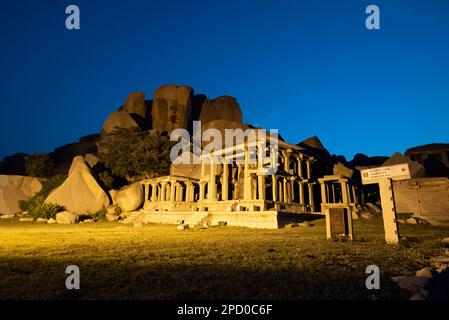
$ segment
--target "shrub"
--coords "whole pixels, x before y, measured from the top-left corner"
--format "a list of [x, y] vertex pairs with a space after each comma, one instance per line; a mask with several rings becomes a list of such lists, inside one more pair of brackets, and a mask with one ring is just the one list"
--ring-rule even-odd
[[125, 178], [129, 181], [133, 181], [137, 178], [148, 177], [152, 177], [169, 174], [170, 164], [170, 150], [174, 143], [170, 141], [167, 136], [152, 134], [148, 132], [141, 131], [137, 128], [117, 128], [113, 132], [105, 136], [104, 141], [100, 144], [99, 153], [99, 157], [106, 167], [110, 169], [112, 174], [119, 177]]
[[92, 214], [90, 214], [91, 218], [95, 221], [106, 218], [105, 217], [107, 212], [106, 207], [103, 206], [100, 210]]
[[45, 199], [47, 198], [51, 191], [63, 183], [66, 178], [66, 175], [59, 175], [47, 180], [42, 181], [42, 190], [29, 200], [25, 200], [19, 201], [19, 206], [23, 211], [27, 211], [30, 216], [35, 220], [38, 218], [47, 218], [45, 219], [55, 218], [57, 213], [65, 210], [65, 207], [55, 204], [48, 204], [44, 203]]
[[93, 174], [98, 182], [102, 188], [106, 190], [115, 189], [119, 189], [124, 186], [128, 184], [128, 182], [126, 179], [119, 177], [116, 176], [111, 173], [111, 170], [105, 167], [104, 163], [100, 162], [97, 163], [97, 164], [93, 166], [92, 171]]
[[51, 177], [54, 166], [53, 162], [48, 154], [34, 154], [25, 157], [25, 169], [28, 176], [48, 178]]

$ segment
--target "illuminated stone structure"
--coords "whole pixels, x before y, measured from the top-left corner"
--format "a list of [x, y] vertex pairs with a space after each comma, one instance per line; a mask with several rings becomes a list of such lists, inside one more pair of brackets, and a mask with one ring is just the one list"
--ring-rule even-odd
[[[302, 147], [278, 141], [276, 152], [269, 145], [258, 142], [240, 144], [236, 146], [219, 150], [201, 157], [201, 179], [196, 179], [177, 176], [169, 176], [143, 181], [145, 196], [144, 213], [146, 222], [155, 222], [196, 224], [206, 219], [209, 224], [218, 224], [221, 220], [229, 225], [265, 228], [277, 228], [283, 225], [282, 215], [310, 213], [316, 213], [315, 190], [316, 180], [313, 175], [313, 169], [316, 160]], [[263, 161], [260, 161], [262, 153], [265, 153]]]

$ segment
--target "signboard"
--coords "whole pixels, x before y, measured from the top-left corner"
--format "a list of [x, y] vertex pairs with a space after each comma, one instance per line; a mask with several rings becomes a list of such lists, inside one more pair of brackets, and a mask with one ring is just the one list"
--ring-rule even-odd
[[380, 180], [385, 179], [391, 179], [396, 181], [399, 180], [406, 180], [411, 178], [409, 167], [410, 166], [407, 163], [389, 166], [379, 167], [361, 170], [361, 176], [363, 184], [370, 184], [379, 183]]

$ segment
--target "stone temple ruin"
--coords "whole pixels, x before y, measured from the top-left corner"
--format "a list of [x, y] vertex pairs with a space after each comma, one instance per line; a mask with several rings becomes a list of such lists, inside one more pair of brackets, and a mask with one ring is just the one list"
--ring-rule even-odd
[[[315, 193], [317, 181], [312, 168], [317, 160], [302, 147], [279, 141], [278, 160], [277, 172], [267, 175], [260, 161], [256, 164], [250, 164], [249, 160], [252, 155], [246, 143], [218, 151], [223, 159], [215, 163], [213, 158], [206, 156], [201, 157], [200, 174], [199, 179], [174, 175], [147, 180], [142, 182], [144, 189], [144, 222], [183, 223], [196, 225], [206, 221], [212, 225], [224, 222], [228, 225], [264, 228], [277, 228], [283, 225], [292, 215], [297, 213], [314, 214], [317, 209], [315, 202], [317, 197]], [[243, 164], [239, 164], [236, 160], [241, 157]], [[258, 152], [255, 147], [253, 153]]]

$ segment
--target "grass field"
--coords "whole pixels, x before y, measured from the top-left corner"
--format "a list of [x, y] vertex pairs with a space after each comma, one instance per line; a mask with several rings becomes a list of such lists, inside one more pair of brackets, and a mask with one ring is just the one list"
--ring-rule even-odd
[[[387, 246], [383, 240], [382, 219], [355, 221], [356, 242], [326, 241], [324, 220], [315, 221], [313, 226], [270, 230], [224, 227], [178, 231], [174, 225], [145, 225], [140, 228], [117, 223], [101, 222], [93, 224], [67, 225], [54, 225], [0, 221], [0, 299], [374, 299], [401, 299], [409, 296], [389, 280], [390, 276], [414, 274], [416, 270], [428, 265], [430, 257], [441, 254], [442, 248], [441, 238], [449, 236], [449, 229], [419, 225], [415, 226], [401, 225], [401, 234], [410, 240], [399, 246]], [[372, 264], [378, 265], [382, 273], [381, 289], [370, 291], [365, 288], [365, 267]], [[73, 264], [79, 266], [81, 275], [81, 290], [69, 290], [65, 289], [66, 267]]]

